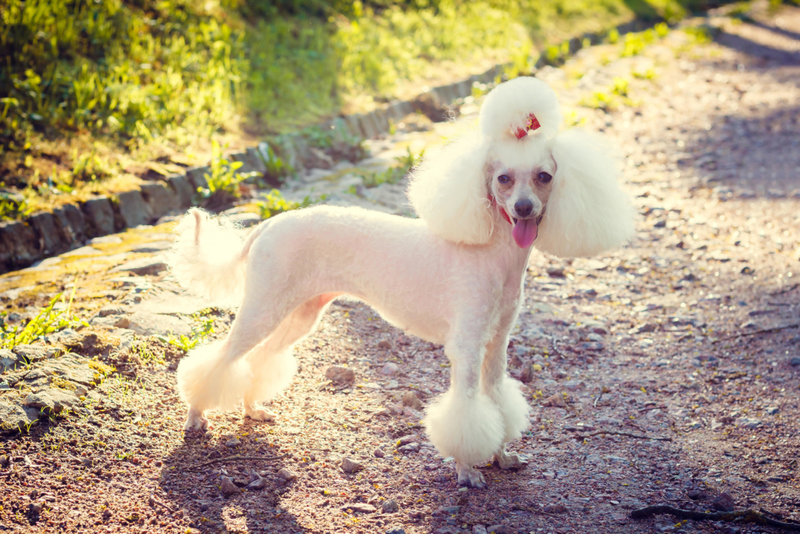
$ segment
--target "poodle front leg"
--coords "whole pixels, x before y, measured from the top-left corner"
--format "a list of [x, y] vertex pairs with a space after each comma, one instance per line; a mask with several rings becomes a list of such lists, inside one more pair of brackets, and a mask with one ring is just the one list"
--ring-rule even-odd
[[474, 468], [475, 464], [489, 460], [494, 452], [501, 446], [504, 433], [502, 418], [498, 406], [479, 388], [479, 378], [483, 349], [479, 339], [469, 339], [465, 331], [458, 331], [457, 336], [463, 336], [446, 344], [445, 351], [451, 363], [451, 388], [430, 405], [426, 411], [424, 422], [428, 436], [441, 455], [455, 458], [459, 484], [474, 487], [485, 487], [486, 483], [482, 474]]
[[510, 469], [515, 470], [521, 468], [525, 463], [518, 455], [506, 453], [505, 445], [509, 442], [520, 437], [529, 425], [529, 407], [520, 389], [521, 383], [509, 377], [506, 372], [507, 362], [508, 330], [497, 333], [495, 337], [487, 346], [487, 353], [482, 366], [482, 384], [484, 391], [499, 407], [503, 420], [505, 434], [502, 443], [494, 453], [494, 460], [501, 469]]

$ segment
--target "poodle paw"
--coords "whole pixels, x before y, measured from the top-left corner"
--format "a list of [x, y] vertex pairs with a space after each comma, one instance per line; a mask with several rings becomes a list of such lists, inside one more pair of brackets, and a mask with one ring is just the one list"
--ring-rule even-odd
[[522, 468], [526, 465], [526, 459], [522, 456], [515, 454], [509, 454], [502, 450], [494, 455], [494, 461], [498, 466], [500, 468], [506, 470], [518, 470]]
[[196, 431], [205, 432], [209, 427], [208, 421], [204, 416], [202, 411], [191, 407], [188, 412], [186, 421], [184, 427], [184, 431], [189, 432]]
[[275, 421], [276, 415], [263, 408], [255, 406], [245, 406], [245, 411], [244, 415], [254, 420], [261, 421], [270, 422]]
[[461, 485], [476, 488], [485, 488], [487, 485], [483, 475], [477, 470], [471, 467], [456, 462], [456, 467], [458, 478], [458, 484]]

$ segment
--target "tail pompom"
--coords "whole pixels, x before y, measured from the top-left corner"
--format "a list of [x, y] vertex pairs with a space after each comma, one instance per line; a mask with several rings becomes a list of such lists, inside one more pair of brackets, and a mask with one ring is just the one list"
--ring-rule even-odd
[[178, 365], [177, 374], [177, 385], [180, 398], [191, 407], [201, 412], [210, 409], [231, 409], [236, 407], [242, 399], [244, 391], [248, 391], [251, 380], [250, 366], [244, 358], [232, 362], [226, 356], [225, 341], [217, 341], [192, 350]]
[[230, 220], [220, 216], [214, 217], [199, 209], [191, 209], [174, 230], [178, 234], [168, 258], [168, 263], [172, 274], [183, 287], [197, 290], [215, 304], [233, 306], [241, 303], [244, 288], [245, 254], [244, 236], [239, 227]]

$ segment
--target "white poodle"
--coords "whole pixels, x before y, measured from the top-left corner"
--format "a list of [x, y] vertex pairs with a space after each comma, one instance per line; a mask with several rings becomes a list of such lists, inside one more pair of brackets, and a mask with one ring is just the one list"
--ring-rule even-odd
[[425, 160], [412, 176], [408, 195], [420, 219], [412, 219], [359, 209], [320, 206], [286, 213], [261, 223], [244, 242], [231, 223], [193, 209], [182, 222], [170, 266], [183, 285], [204, 290], [211, 299], [240, 303], [238, 314], [227, 339], [194, 349], [178, 366], [177, 381], [181, 398], [189, 405], [186, 430], [207, 428], [206, 409], [235, 407], [243, 399], [245, 416], [270, 421], [274, 416], [256, 403], [269, 400], [288, 385], [296, 369], [291, 347], [313, 331], [330, 301], [342, 295], [361, 300], [378, 310], [387, 321], [430, 342], [443, 344], [451, 366], [451, 388], [427, 408], [424, 423], [429, 437], [442, 456], [455, 458], [459, 484], [485, 486], [483, 475], [472, 467], [493, 457], [502, 469], [519, 466], [518, 456], [505, 453], [505, 444], [519, 437], [529, 424], [528, 406], [517, 382], [506, 374], [506, 354], [509, 334], [521, 304], [523, 281], [532, 246], [558, 256], [587, 256], [624, 243], [633, 233], [633, 209], [617, 182], [618, 167], [600, 138], [577, 131], [557, 133], [561, 120], [556, 96], [546, 84], [534, 78], [521, 77], [497, 86], [485, 99], [479, 118], [480, 129], [449, 144]]

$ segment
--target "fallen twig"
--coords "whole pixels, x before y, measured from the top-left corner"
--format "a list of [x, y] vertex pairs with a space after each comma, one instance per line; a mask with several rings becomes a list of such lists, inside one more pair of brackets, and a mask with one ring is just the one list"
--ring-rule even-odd
[[599, 435], [604, 434], [616, 435], [629, 437], [639, 439], [646, 439], [662, 441], [672, 441], [672, 438], [668, 437], [660, 437], [634, 434], [625, 432], [615, 431], [602, 430], [585, 435], [578, 435], [577, 438], [585, 439]]
[[749, 510], [729, 512], [716, 512], [712, 513], [700, 512], [679, 509], [668, 505], [655, 505], [631, 511], [630, 517], [634, 519], [640, 519], [660, 514], [671, 514], [680, 519], [705, 520], [752, 523], [780, 528], [791, 531], [796, 531], [800, 532], [800, 524], [796, 523], [788, 523], [772, 519], [757, 511], [753, 510]]
[[800, 327], [800, 323], [796, 323], [792, 324], [776, 327], [765, 329], [757, 330], [752, 332], [742, 333], [732, 335], [714, 340], [712, 343], [716, 343], [727, 340], [757, 335], [765, 333], [770, 333], [788, 329]]
[[778, 296], [790, 292], [799, 287], [800, 287], [800, 283], [796, 283], [786, 288], [782, 289], [782, 290], [771, 293], [769, 294], [772, 296]]
[[194, 466], [193, 465], [192, 469], [196, 469], [217, 463], [224, 463], [232, 461], [243, 460], [257, 460], [270, 461], [284, 458], [288, 455], [269, 456], [271, 457], [259, 456], [244, 456], [236, 455], [234, 456], [217, 458]]

